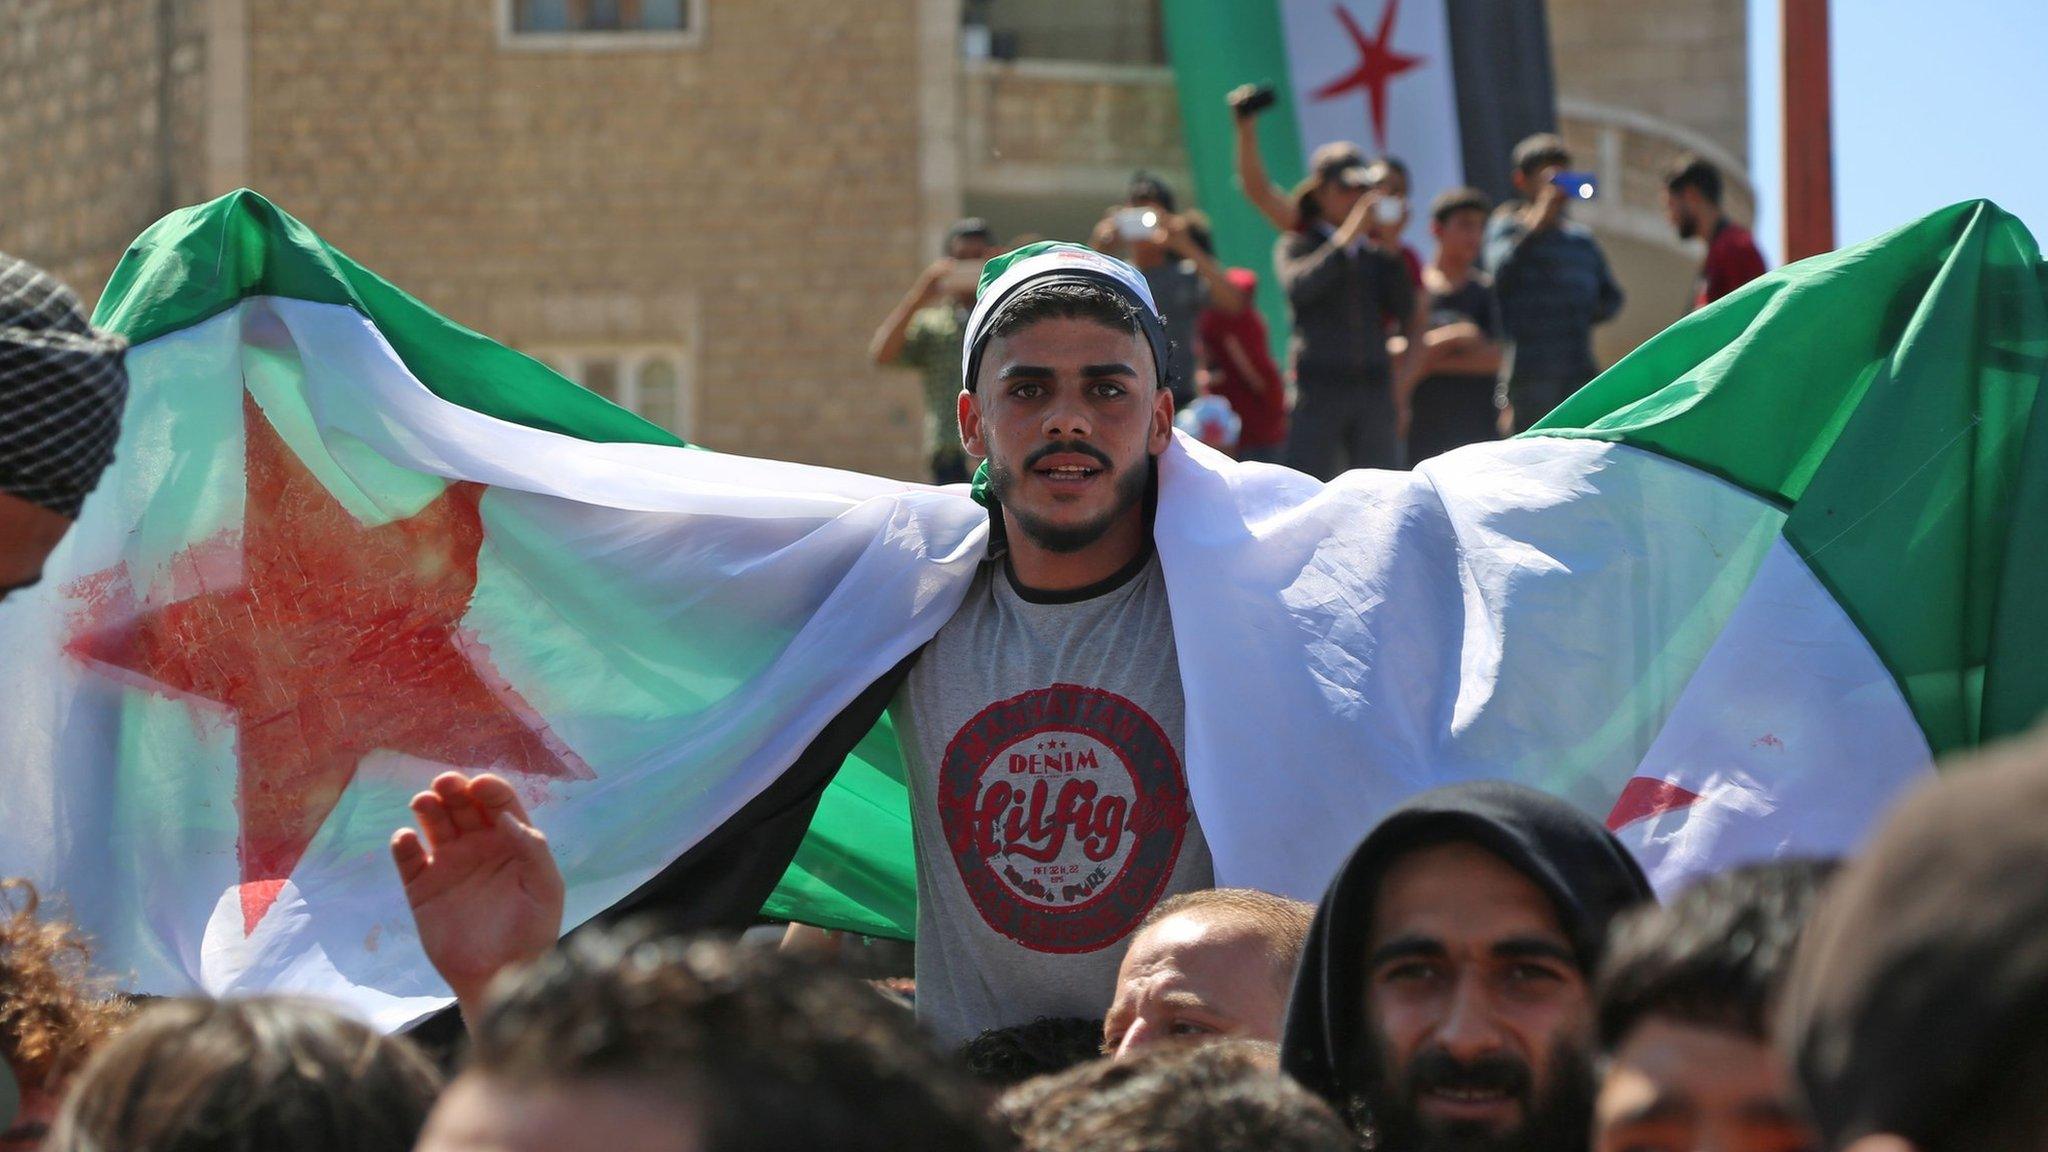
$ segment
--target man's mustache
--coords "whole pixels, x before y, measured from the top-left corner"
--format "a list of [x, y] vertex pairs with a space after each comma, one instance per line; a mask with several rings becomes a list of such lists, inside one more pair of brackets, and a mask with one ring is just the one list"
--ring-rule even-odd
[[1532, 1077], [1528, 1065], [1515, 1057], [1503, 1054], [1486, 1056], [1470, 1061], [1460, 1061], [1442, 1049], [1431, 1049], [1417, 1055], [1410, 1063], [1407, 1079], [1411, 1099], [1426, 1092], [1443, 1089], [1456, 1090], [1498, 1091], [1513, 1098], [1526, 1099], [1530, 1089]]
[[1054, 455], [1063, 454], [1072, 454], [1086, 456], [1098, 462], [1104, 471], [1112, 470], [1113, 466], [1106, 454], [1089, 444], [1082, 442], [1055, 442], [1044, 446], [1030, 454], [1023, 463], [1023, 468], [1028, 471], [1034, 469], [1044, 460]]

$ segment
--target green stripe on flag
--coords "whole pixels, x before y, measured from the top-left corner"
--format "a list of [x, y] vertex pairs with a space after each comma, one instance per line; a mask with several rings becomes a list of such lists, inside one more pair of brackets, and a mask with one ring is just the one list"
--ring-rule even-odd
[[1866, 243], [1790, 266], [1667, 328], [1559, 407], [1529, 434], [1617, 441], [1656, 451], [1718, 475], [1790, 509], [1784, 536], [1864, 633], [1900, 685], [1936, 754], [2018, 732], [2048, 708], [2048, 677], [2038, 656], [2048, 644], [2048, 599], [2039, 594], [2048, 556], [2048, 408], [2034, 403], [2048, 370], [2048, 304], [2039, 249], [2019, 221], [1986, 201], [1957, 205]]
[[[244, 189], [164, 217], [132, 243], [101, 296], [94, 322], [140, 344], [205, 321], [251, 297], [270, 296], [347, 306], [368, 318], [415, 377], [442, 399], [502, 420], [591, 441], [683, 445], [673, 434], [567, 379], [540, 362], [445, 318], [322, 240], [315, 232], [253, 191]], [[807, 837], [768, 905], [770, 914], [879, 935], [910, 936], [915, 929], [914, 879], [901, 754], [886, 716], [859, 745], [823, 796]]]
[[1218, 256], [1226, 265], [1248, 267], [1259, 274], [1258, 306], [1272, 333], [1275, 356], [1283, 358], [1290, 324], [1287, 302], [1272, 274], [1272, 252], [1278, 234], [1238, 189], [1233, 150], [1234, 127], [1223, 97], [1239, 84], [1261, 82], [1274, 84], [1278, 102], [1260, 117], [1260, 153], [1272, 178], [1289, 187], [1304, 174], [1304, 160], [1279, 12], [1273, 0], [1168, 0], [1164, 8], [1166, 45], [1175, 75], [1184, 135], [1199, 202], [1210, 219]]

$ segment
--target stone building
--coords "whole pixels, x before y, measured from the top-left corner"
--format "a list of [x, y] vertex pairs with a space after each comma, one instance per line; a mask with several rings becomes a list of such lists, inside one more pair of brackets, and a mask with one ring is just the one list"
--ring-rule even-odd
[[[914, 478], [922, 465], [918, 388], [910, 375], [871, 368], [864, 355], [871, 330], [936, 249], [938, 231], [963, 211], [987, 216], [1004, 235], [1081, 236], [1138, 167], [1188, 186], [1171, 75], [1164, 62], [1157, 0], [356, 0], [23, 0], [0, 6], [0, 248], [50, 266], [91, 299], [130, 240], [164, 211], [246, 185], [262, 192], [348, 253], [453, 318], [530, 352], [698, 442], [724, 449]], [[1747, 215], [1744, 17], [1742, 0], [1646, 5], [1626, 0], [1550, 0], [1563, 132], [1615, 190], [1583, 216], [1603, 236], [1632, 300], [1622, 320], [1603, 331], [1601, 353], [1610, 359], [1680, 314], [1695, 261], [1658, 216], [1656, 172], [1683, 147], [1708, 153], [1734, 176], [1736, 214]]]

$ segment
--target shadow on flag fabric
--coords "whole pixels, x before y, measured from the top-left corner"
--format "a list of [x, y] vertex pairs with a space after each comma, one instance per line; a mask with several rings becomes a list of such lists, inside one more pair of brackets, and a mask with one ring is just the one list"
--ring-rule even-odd
[[[137, 241], [108, 285], [96, 321], [129, 337], [133, 390], [116, 462], [36, 588], [0, 604], [8, 709], [0, 717], [0, 866], [64, 894], [113, 967], [150, 993], [292, 991], [340, 997], [389, 1027], [439, 1009], [448, 993], [423, 962], [385, 847], [411, 793], [444, 767], [499, 770], [519, 785], [569, 877], [571, 924], [630, 905], [694, 924], [743, 924], [757, 913], [907, 937], [916, 899], [901, 761], [883, 707], [911, 658], [956, 609], [987, 546], [987, 513], [960, 487], [941, 489], [689, 448], [526, 358], [438, 317], [246, 190], [166, 218]], [[2024, 729], [2048, 702], [2048, 622], [2038, 575], [2048, 557], [2048, 409], [2035, 403], [2048, 363], [2048, 291], [2037, 246], [2015, 219], [1982, 202], [1955, 206], [1871, 242], [1771, 274], [1654, 338], [1521, 439], [1457, 450], [1410, 473], [1352, 472], [1327, 485], [1279, 467], [1235, 464], [1183, 438], [1163, 457], [1155, 536], [1169, 591], [1187, 706], [1186, 772], [1221, 882], [1311, 898], [1377, 816], [1419, 788], [1502, 776], [1545, 788], [1609, 820], [1662, 887], [1746, 858], [1849, 851], [1890, 798], [1947, 751]]]

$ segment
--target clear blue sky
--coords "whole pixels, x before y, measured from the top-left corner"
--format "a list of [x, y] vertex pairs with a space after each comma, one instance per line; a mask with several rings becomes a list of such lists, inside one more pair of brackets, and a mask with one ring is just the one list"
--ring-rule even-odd
[[[1846, 245], [1870, 237], [1943, 205], [1976, 197], [1990, 198], [2020, 217], [2043, 243], [2048, 243], [2048, 0], [1832, 0], [1831, 9], [1837, 243]], [[1752, 172], [1761, 198], [1759, 235], [1774, 256], [1781, 249], [1779, 87], [1779, 0], [1749, 0]]]

